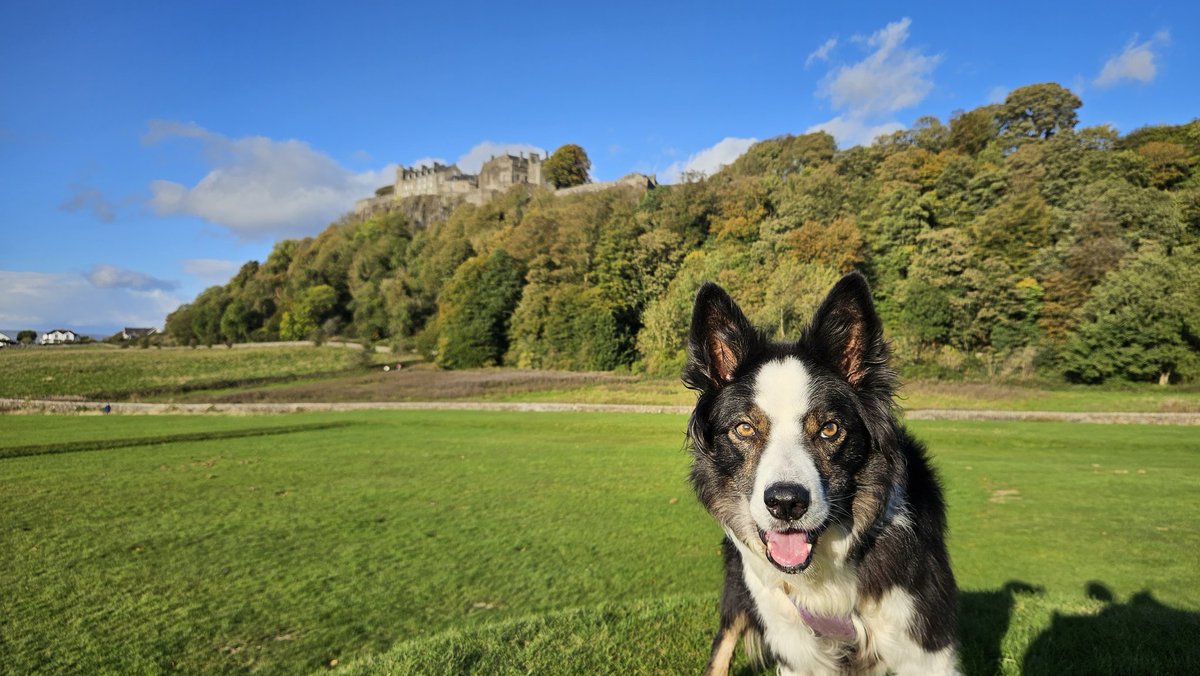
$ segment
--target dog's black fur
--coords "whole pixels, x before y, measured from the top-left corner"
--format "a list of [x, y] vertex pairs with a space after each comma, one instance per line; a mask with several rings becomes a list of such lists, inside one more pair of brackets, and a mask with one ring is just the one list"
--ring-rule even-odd
[[[945, 544], [946, 517], [941, 488], [922, 445], [911, 437], [895, 417], [896, 376], [888, 365], [889, 349], [864, 276], [852, 272], [837, 283], [796, 342], [773, 342], [753, 326], [732, 299], [718, 286], [706, 283], [696, 296], [683, 381], [699, 393], [688, 429], [693, 458], [691, 479], [700, 500], [726, 530], [724, 545], [725, 584], [721, 599], [721, 627], [714, 641], [708, 673], [725, 673], [737, 638], [763, 644], [763, 656], [788, 671], [862, 671], [920, 669], [955, 670], [956, 588]], [[780, 534], [804, 532], [812, 550], [801, 566], [782, 566], [770, 557], [762, 508], [752, 508], [764, 479], [757, 473], [793, 460], [815, 466], [821, 486], [806, 486], [814, 495], [810, 516], [825, 508], [828, 514], [820, 524], [771, 521]], [[806, 376], [807, 405], [797, 411], [804, 421], [796, 439], [778, 439], [747, 424], [771, 430], [792, 422], [773, 420], [756, 406], [763, 367], [799, 361]], [[846, 605], [836, 613], [854, 623], [858, 634], [851, 640], [826, 638], [768, 608], [759, 607], [776, 586], [799, 608], [821, 608], [827, 601], [806, 590], [817, 580], [834, 580]], [[910, 610], [902, 622], [879, 610], [882, 604]], [[735, 429], [754, 430], [750, 442], [735, 433]], [[773, 461], [759, 465], [769, 447]], [[836, 429], [838, 436], [827, 438], [823, 432]]]

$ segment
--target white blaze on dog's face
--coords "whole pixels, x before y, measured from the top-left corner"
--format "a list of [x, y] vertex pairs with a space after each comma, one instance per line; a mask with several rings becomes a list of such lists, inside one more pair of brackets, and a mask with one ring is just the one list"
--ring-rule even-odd
[[[750, 511], [775, 565], [785, 569], [804, 568], [809, 561], [815, 538], [828, 519], [830, 508], [825, 492], [825, 484], [818, 469], [815, 452], [807, 439], [804, 422], [809, 413], [813, 381], [803, 363], [793, 356], [764, 364], [756, 375], [753, 388], [755, 405], [768, 422], [768, 434], [755, 471]], [[787, 497], [802, 499], [808, 506], [794, 505], [790, 514], [775, 501], [774, 509], [767, 503], [782, 487], [792, 487], [793, 494]]]

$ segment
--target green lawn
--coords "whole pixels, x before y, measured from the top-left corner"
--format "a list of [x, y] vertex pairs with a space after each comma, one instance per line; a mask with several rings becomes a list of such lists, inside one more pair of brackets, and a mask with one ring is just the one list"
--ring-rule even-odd
[[[1, 416], [0, 426], [0, 639], [6, 672], [130, 672], [246, 670], [291, 674], [340, 666], [363, 672], [696, 672], [707, 657], [720, 581], [719, 530], [695, 503], [686, 481], [682, 416], [598, 414], [404, 411], [250, 416]], [[947, 487], [952, 528], [951, 550], [962, 589], [964, 663], [970, 673], [1175, 673], [1200, 671], [1200, 571], [1194, 559], [1200, 547], [1200, 440], [1194, 428], [1036, 423], [916, 422], [911, 427], [930, 445]]]

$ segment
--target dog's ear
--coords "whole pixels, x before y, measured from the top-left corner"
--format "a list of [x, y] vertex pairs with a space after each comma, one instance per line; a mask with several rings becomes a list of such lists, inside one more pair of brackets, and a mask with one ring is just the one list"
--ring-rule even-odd
[[703, 391], [722, 387], [732, 380], [738, 367], [743, 361], [757, 337], [756, 331], [737, 305], [721, 287], [711, 282], [704, 284], [697, 293], [688, 340], [688, 362], [683, 375], [684, 382], [690, 387]]
[[875, 310], [867, 280], [861, 273], [856, 271], [847, 274], [833, 287], [817, 311], [804, 339], [808, 351], [822, 354], [841, 376], [855, 388], [861, 388], [874, 374], [887, 375], [888, 346], [883, 338], [882, 324]]

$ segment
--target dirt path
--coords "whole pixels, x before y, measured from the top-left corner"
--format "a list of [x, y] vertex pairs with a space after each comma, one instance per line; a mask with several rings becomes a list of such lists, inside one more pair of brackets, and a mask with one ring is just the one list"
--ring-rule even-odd
[[[554, 403], [463, 402], [442, 401], [434, 402], [289, 403], [215, 403], [185, 404], [123, 403], [10, 399], [0, 398], [0, 412], [100, 413], [107, 404], [114, 414], [196, 414], [201, 413], [264, 414], [312, 411], [400, 410], [457, 410], [559, 412], [592, 412], [688, 414], [691, 408], [684, 406]], [[906, 411], [905, 416], [908, 420], [1047, 421], [1118, 424], [1200, 425], [1200, 413], [1162, 413], [1018, 411], [949, 409], [920, 409]]]

